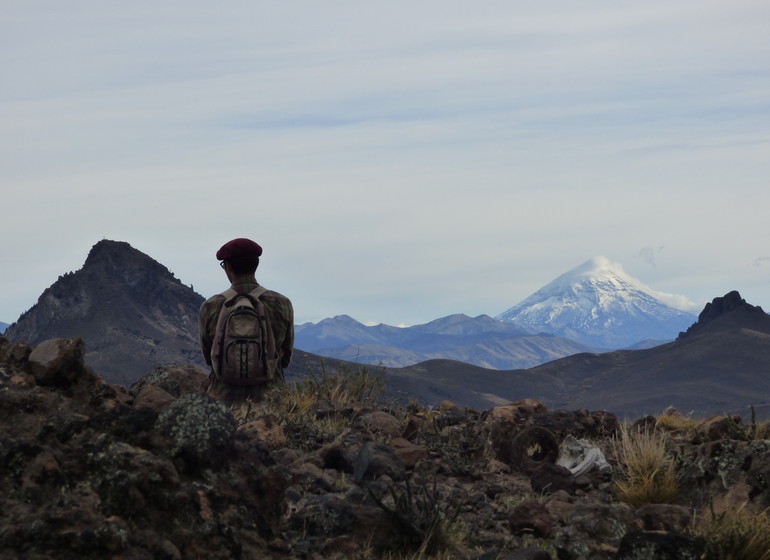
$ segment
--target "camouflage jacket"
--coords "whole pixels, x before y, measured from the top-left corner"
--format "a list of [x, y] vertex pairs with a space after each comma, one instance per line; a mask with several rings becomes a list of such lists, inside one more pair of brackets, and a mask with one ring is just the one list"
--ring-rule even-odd
[[[279, 359], [279, 368], [278, 375], [283, 379], [283, 371], [290, 365], [294, 342], [294, 315], [291, 301], [280, 293], [268, 290], [260, 297], [266, 308], [271, 328], [273, 331]], [[216, 330], [217, 321], [225, 299], [224, 295], [218, 294], [205, 301], [200, 308], [198, 325], [201, 349], [207, 364], [211, 365], [211, 351]], [[258, 287], [258, 283], [240, 283], [231, 287], [240, 293], [247, 293]]]

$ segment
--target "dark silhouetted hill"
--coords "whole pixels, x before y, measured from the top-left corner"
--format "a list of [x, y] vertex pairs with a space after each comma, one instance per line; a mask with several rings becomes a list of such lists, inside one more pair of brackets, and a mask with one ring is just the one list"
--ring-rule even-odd
[[129, 385], [159, 364], [184, 363], [204, 365], [197, 339], [197, 313], [204, 299], [191, 288], [182, 284], [167, 268], [125, 242], [102, 240], [93, 246], [82, 268], [76, 272], [63, 275], [40, 296], [36, 304], [19, 318], [3, 335], [10, 340], [27, 342], [34, 345], [51, 338], [81, 337], [86, 344], [85, 362], [109, 382]]
[[436, 402], [445, 398], [482, 408], [507, 400], [538, 398], [555, 408], [596, 410], [603, 409], [628, 417], [659, 413], [670, 405], [698, 416], [731, 412], [746, 414], [748, 405], [754, 405], [759, 417], [770, 418], [770, 318], [761, 308], [749, 305], [734, 291], [707, 304], [697, 323], [675, 341], [649, 349], [616, 351], [599, 354], [584, 353], [566, 357], [529, 369], [496, 372], [459, 363], [436, 360], [388, 372], [395, 386], [400, 386], [424, 400]]

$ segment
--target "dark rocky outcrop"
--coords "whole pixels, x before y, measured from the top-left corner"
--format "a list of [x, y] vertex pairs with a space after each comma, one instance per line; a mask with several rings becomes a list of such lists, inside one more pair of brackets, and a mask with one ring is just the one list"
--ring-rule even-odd
[[3, 335], [10, 340], [35, 345], [52, 338], [81, 337], [87, 345], [84, 361], [109, 382], [128, 386], [159, 364], [179, 363], [205, 366], [197, 338], [197, 315], [204, 298], [182, 283], [164, 266], [124, 242], [101, 240], [93, 246], [80, 270], [63, 275], [40, 296], [36, 304], [19, 318]]
[[678, 340], [683, 340], [694, 335], [705, 332], [714, 327], [715, 322], [722, 323], [716, 328], [743, 328], [756, 330], [766, 334], [770, 334], [770, 317], [763, 311], [761, 307], [748, 304], [740, 295], [738, 291], [732, 291], [723, 296], [715, 298], [709, 303], [707, 303], [699, 315], [697, 321], [684, 332], [679, 335]]

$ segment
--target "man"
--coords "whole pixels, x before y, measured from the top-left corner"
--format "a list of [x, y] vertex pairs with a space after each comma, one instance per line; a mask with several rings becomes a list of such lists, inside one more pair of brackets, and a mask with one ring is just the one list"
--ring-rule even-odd
[[[251, 239], [239, 238], [230, 241], [221, 247], [216, 255], [231, 284], [231, 288], [239, 293], [248, 293], [259, 287], [255, 275], [263, 248]], [[274, 336], [278, 362], [275, 381], [283, 383], [284, 377], [283, 371], [289, 366], [293, 349], [294, 337], [294, 320], [292, 302], [286, 297], [276, 292], [268, 290], [260, 298], [264, 305], [271, 329]], [[201, 348], [207, 363], [212, 365], [212, 349], [219, 317], [226, 298], [222, 293], [210, 298], [202, 304], [199, 314], [199, 332]], [[249, 399], [260, 401], [268, 385], [236, 385], [220, 381], [212, 369], [209, 379], [208, 394], [229, 404]]]

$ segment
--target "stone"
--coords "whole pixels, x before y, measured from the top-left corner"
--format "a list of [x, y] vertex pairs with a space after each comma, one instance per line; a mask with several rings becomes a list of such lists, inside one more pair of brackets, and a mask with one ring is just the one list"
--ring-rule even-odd
[[361, 448], [355, 462], [353, 477], [355, 481], [371, 480], [375, 480], [384, 475], [395, 481], [399, 481], [404, 479], [406, 475], [406, 468], [404, 463], [400, 456], [390, 446], [374, 441], [367, 441]]
[[417, 445], [402, 437], [395, 437], [391, 439], [390, 444], [394, 451], [403, 462], [406, 469], [413, 469], [419, 461], [426, 459], [429, 455], [429, 447], [422, 445]]
[[743, 434], [744, 429], [742, 423], [742, 418], [738, 415], [727, 416], [723, 415], [717, 415], [704, 419], [695, 426], [695, 432], [703, 441], [717, 441], [723, 439], [739, 439]]
[[178, 399], [159, 416], [156, 426], [159, 431], [171, 440], [171, 455], [180, 458], [192, 468], [204, 466], [214, 466], [222, 464], [222, 457], [231, 447], [236, 426], [232, 415], [222, 403], [204, 394], [188, 394]]
[[696, 560], [702, 557], [704, 547], [702, 542], [692, 537], [678, 533], [667, 533], [632, 531], [625, 534], [621, 542], [614, 560], [636, 560], [640, 558], [653, 558], [657, 560]]
[[550, 537], [553, 530], [553, 521], [548, 510], [544, 504], [540, 502], [532, 500], [527, 500], [515, 506], [511, 512], [509, 518], [509, 527], [512, 533], [516, 535], [527, 533], [539, 538], [546, 538]]
[[494, 407], [488, 411], [485, 417], [489, 421], [504, 421], [516, 424], [520, 424], [537, 414], [543, 414], [547, 412], [547, 408], [545, 404], [538, 400], [534, 399], [523, 399], [523, 400], [512, 402], [507, 404]]
[[373, 411], [358, 417], [353, 427], [361, 428], [373, 434], [382, 434], [389, 437], [394, 437], [401, 436], [403, 430], [400, 421], [391, 414], [383, 411]]
[[42, 342], [33, 349], [29, 355], [27, 366], [38, 384], [55, 386], [63, 388], [72, 388], [80, 386], [86, 389], [92, 388], [97, 383], [97, 376], [84, 365], [85, 344], [81, 338], [66, 338], [50, 339]]
[[575, 493], [577, 489], [577, 484], [573, 475], [567, 468], [559, 465], [549, 463], [545, 463], [536, 468], [531, 475], [531, 489], [537, 493], [548, 494], [563, 490], [571, 494]]
[[615, 415], [606, 411], [590, 411], [582, 409], [573, 411], [557, 410], [535, 415], [531, 420], [533, 424], [550, 430], [559, 440], [563, 439], [568, 435], [572, 435], [578, 438], [600, 438], [611, 436], [619, 430], [619, 423]]
[[266, 414], [252, 421], [246, 423], [238, 427], [236, 431], [236, 436], [243, 436], [249, 439], [258, 440], [266, 443], [269, 448], [276, 449], [283, 447], [287, 445], [287, 436], [283, 426], [279, 424], [275, 416], [271, 414]]
[[144, 385], [139, 391], [134, 400], [133, 405], [134, 409], [149, 408], [157, 412], [160, 412], [168, 407], [176, 398], [161, 388], [153, 385]]
[[208, 384], [208, 376], [203, 370], [190, 364], [181, 365], [166, 365], [157, 367], [131, 385], [129, 392], [136, 397], [145, 386], [152, 386], [160, 388], [175, 398], [192, 393], [204, 393]]
[[670, 504], [646, 504], [641, 506], [635, 511], [635, 515], [639, 529], [646, 531], [663, 531], [667, 532], [678, 531], [682, 531], [689, 525], [692, 520], [692, 514], [689, 508], [680, 505]]

